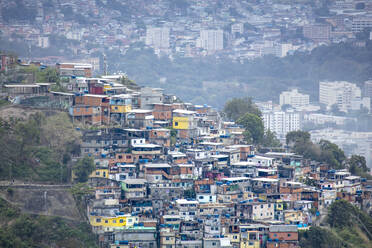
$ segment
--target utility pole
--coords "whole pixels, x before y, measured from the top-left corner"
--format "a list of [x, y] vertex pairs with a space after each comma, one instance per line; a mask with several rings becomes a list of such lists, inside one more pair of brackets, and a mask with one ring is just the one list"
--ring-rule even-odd
[[106, 54], [103, 54], [104, 66], [104, 75], [107, 76], [107, 65]]

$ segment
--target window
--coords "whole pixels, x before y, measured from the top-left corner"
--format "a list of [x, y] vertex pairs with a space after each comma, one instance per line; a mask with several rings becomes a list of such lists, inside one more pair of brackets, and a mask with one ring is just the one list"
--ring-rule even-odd
[[212, 242], [212, 246], [216, 246], [216, 242]]
[[286, 235], [289, 237], [292, 235], [289, 233]]
[[96, 220], [97, 223], [100, 223], [101, 221], [100, 217], [99, 219], [98, 217]]
[[96, 175], [99, 176], [100, 174], [100, 172], [98, 171], [96, 171]]
[[108, 223], [108, 220], [105, 220], [105, 223]]
[[123, 223], [123, 219], [119, 219], [121, 220], [118, 222]]
[[178, 122], [175, 122], [175, 126], [178, 126]]
[[116, 220], [113, 220], [113, 223], [116, 223]]
[[170, 238], [168, 237], [166, 237], [166, 240], [170, 240]]

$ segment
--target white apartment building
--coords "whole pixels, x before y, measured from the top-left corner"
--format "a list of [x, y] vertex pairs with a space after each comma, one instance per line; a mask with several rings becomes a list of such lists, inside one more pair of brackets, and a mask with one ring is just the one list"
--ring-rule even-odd
[[242, 23], [235, 23], [231, 25], [231, 33], [233, 34], [238, 33], [243, 34], [244, 30], [244, 24]]
[[264, 112], [263, 115], [263, 119], [265, 130], [270, 129], [270, 131], [275, 132], [278, 137], [280, 138], [284, 138], [287, 133], [293, 131], [300, 130], [301, 126], [301, 118], [299, 113], [292, 110], [289, 110], [285, 112], [284, 111], [280, 111]]
[[290, 51], [294, 51], [298, 49], [298, 46], [294, 46], [293, 44], [289, 43], [278, 43], [280, 44], [276, 44], [275, 49], [275, 55], [278, 57], [283, 57], [287, 56]]
[[362, 17], [357, 17], [353, 18], [352, 23], [352, 31], [355, 32], [361, 32], [365, 29], [367, 28], [371, 28], [372, 26], [372, 17], [370, 16], [364, 16]]
[[337, 125], [343, 125], [347, 123], [347, 121], [356, 121], [356, 118], [354, 118], [339, 116], [328, 115], [317, 113], [307, 113], [303, 115], [303, 121], [306, 122], [314, 123], [315, 124], [320, 125], [328, 123], [333, 123]]
[[340, 110], [345, 112], [351, 108], [352, 100], [356, 99], [361, 98], [361, 92], [360, 88], [355, 85], [355, 84], [344, 81], [336, 81], [332, 82], [319, 82], [319, 102], [327, 105], [327, 108], [329, 108], [336, 103]]
[[369, 80], [365, 82], [364, 85], [364, 96], [369, 97], [371, 100], [372, 98], [372, 80]]
[[253, 220], [267, 220], [274, 219], [274, 204], [272, 203], [253, 203], [252, 206], [252, 211], [251, 215]]
[[309, 99], [310, 99], [309, 95], [300, 93], [299, 94], [298, 89], [294, 89], [290, 91], [285, 91], [280, 94], [280, 100], [279, 98], [280, 106], [281, 106], [285, 104], [288, 104], [295, 108], [298, 107], [305, 106], [309, 105]]
[[169, 48], [170, 44], [169, 40], [170, 32], [169, 28], [163, 27], [147, 27], [146, 34], [146, 45], [151, 46], [156, 49], [165, 49]]
[[213, 51], [222, 50], [223, 48], [223, 30], [201, 30], [200, 33], [200, 47], [208, 51]]
[[39, 36], [38, 39], [38, 46], [42, 48], [48, 48], [50, 46], [49, 37], [47, 36]]

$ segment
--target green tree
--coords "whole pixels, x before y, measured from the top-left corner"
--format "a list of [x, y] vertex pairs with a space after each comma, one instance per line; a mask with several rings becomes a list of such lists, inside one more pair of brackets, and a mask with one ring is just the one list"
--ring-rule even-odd
[[244, 140], [248, 143], [252, 143], [253, 141], [251, 132], [248, 130], [244, 130], [243, 135], [244, 136]]
[[333, 203], [332, 203], [328, 209], [328, 222], [331, 226], [332, 227], [338, 227], [342, 228], [348, 226], [352, 226], [354, 223], [352, 216], [354, 211], [354, 207], [351, 204], [344, 200], [338, 200]]
[[356, 155], [352, 155], [351, 158], [346, 161], [347, 167], [348, 165], [349, 172], [353, 174], [353, 175], [366, 176], [367, 176], [366, 173], [368, 172], [368, 168], [366, 164], [366, 161], [364, 156]]
[[321, 150], [321, 157], [320, 159], [324, 162], [328, 163], [331, 167], [337, 169], [344, 168], [344, 167], [343, 163], [346, 158], [346, 157], [343, 151], [335, 144], [329, 141], [325, 140], [321, 140], [319, 143]]
[[313, 143], [310, 138], [310, 134], [308, 132], [300, 131], [294, 131], [292, 132], [287, 133], [286, 137], [286, 141], [287, 145], [291, 146], [293, 151], [298, 154], [299, 154], [305, 157], [303, 158], [308, 158], [314, 160], [319, 161], [320, 153], [320, 149], [318, 145], [313, 144]]
[[351, 247], [349, 246], [343, 241], [336, 236], [330, 231], [329, 230], [314, 226], [312, 226], [309, 230], [305, 231], [300, 231], [299, 234], [300, 247], [305, 248], [315, 248], [313, 247], [322, 248], [334, 248]]
[[261, 112], [253, 102], [251, 98], [233, 98], [226, 103], [223, 111], [229, 119], [231, 119], [235, 121], [245, 114], [248, 113], [254, 114], [258, 116], [261, 116]]
[[74, 173], [74, 174], [76, 177], [76, 181], [81, 183], [86, 182], [87, 182], [88, 178], [91, 173], [91, 172], [95, 170], [95, 167], [93, 159], [91, 157], [85, 156], [85, 157], [78, 160], [73, 169]]
[[74, 185], [73, 185], [70, 190], [74, 197], [77, 201], [81, 201], [82, 200], [84, 196], [91, 195], [94, 191], [94, 189], [88, 186], [87, 183], [78, 183]]
[[176, 130], [172, 128], [170, 130], [170, 136], [171, 146], [175, 145], [177, 141], [177, 130]]
[[122, 84], [130, 88], [133, 87], [137, 86], [137, 84], [132, 80], [125, 76], [122, 76], [120, 79], [121, 84]]
[[59, 83], [59, 76], [56, 68], [52, 67], [47, 67], [49, 68], [43, 69], [38, 71], [37, 77], [37, 81], [40, 82], [41, 82]]
[[266, 147], [280, 147], [281, 145], [280, 141], [277, 138], [275, 134], [275, 132], [271, 132], [269, 129], [265, 131], [262, 142], [262, 145]]
[[264, 126], [262, 121], [260, 117], [255, 114], [250, 113], [246, 113], [237, 120], [237, 123], [245, 128], [245, 135], [249, 136], [248, 131], [251, 136], [252, 140], [254, 144], [260, 144], [263, 138], [264, 134]]
[[196, 197], [196, 193], [194, 189], [195, 188], [191, 188], [191, 189], [184, 190], [184, 198], [190, 198], [195, 199]]
[[286, 136], [286, 141], [287, 145], [292, 145], [297, 142], [300, 141], [304, 142], [305, 143], [311, 142], [310, 138], [310, 134], [309, 132], [299, 131], [291, 131], [293, 132], [288, 132]]

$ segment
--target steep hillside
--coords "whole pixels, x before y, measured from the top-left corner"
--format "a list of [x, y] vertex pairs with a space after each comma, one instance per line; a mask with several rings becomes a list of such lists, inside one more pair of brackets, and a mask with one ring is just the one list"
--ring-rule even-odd
[[353, 247], [368, 248], [372, 247], [372, 218], [365, 213], [349, 203], [343, 200], [338, 200], [329, 207], [328, 215], [326, 223], [322, 223], [322, 227], [312, 227], [307, 231], [300, 233], [300, 244], [302, 248], [308, 248], [315, 247], [326, 248]]
[[40, 248], [49, 247], [72, 247], [97, 247], [95, 235], [91, 232], [89, 224], [75, 221], [70, 221], [58, 217], [40, 216], [20, 213], [21, 211], [4, 200], [0, 198], [0, 247], [7, 248], [25, 248], [36, 247]]
[[[26, 181], [55, 183], [59, 184], [68, 182], [70, 175], [70, 162], [72, 157], [80, 153], [79, 141], [80, 143], [80, 133], [75, 130], [67, 113], [61, 112], [51, 112], [29, 111], [33, 114], [24, 114], [21, 119], [22, 112], [14, 111], [18, 113], [11, 113], [7, 116], [0, 117], [0, 147], [1, 145], [0, 155], [2, 159], [2, 163], [0, 163], [0, 180], [19, 180]], [[8, 109], [3, 109], [2, 112], [6, 111]]]

